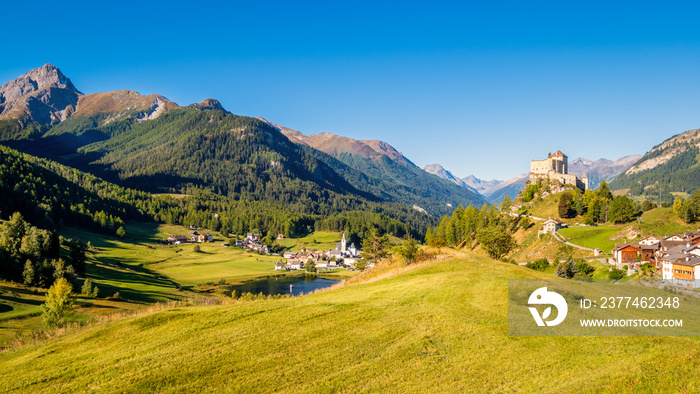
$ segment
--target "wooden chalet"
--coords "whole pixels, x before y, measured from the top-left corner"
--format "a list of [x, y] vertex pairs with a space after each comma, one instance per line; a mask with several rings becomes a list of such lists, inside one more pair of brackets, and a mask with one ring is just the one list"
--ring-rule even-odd
[[629, 264], [633, 264], [638, 261], [638, 257], [642, 251], [641, 247], [636, 243], [627, 243], [623, 244], [616, 244], [613, 250], [613, 255], [617, 265]]
[[183, 235], [172, 235], [167, 238], [167, 242], [173, 244], [187, 243], [189, 239], [187, 236]]

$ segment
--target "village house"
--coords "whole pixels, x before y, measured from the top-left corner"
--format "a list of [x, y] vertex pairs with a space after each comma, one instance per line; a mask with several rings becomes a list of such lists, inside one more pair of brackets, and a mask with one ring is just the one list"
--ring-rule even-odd
[[667, 281], [674, 285], [693, 288], [700, 287], [700, 282], [696, 279], [700, 271], [700, 235], [700, 231], [672, 235], [661, 238], [653, 236], [646, 237], [634, 243], [617, 244], [613, 250], [614, 261], [618, 267], [625, 265], [636, 269], [640, 264], [651, 263], [661, 275], [663, 280]]
[[189, 239], [187, 236], [183, 235], [172, 235], [167, 238], [167, 242], [171, 244], [178, 244], [187, 243]]
[[291, 259], [287, 261], [286, 265], [288, 269], [293, 270], [301, 270], [304, 264], [301, 260], [295, 259]]
[[280, 233], [281, 234], [278, 234], [276, 238], [279, 240], [281, 240], [285, 238], [285, 235]]
[[248, 243], [248, 248], [252, 249], [252, 250], [267, 254], [269, 254], [269, 248], [267, 245], [263, 245], [258, 243], [250, 243], [249, 245]]
[[695, 288], [699, 287], [698, 277], [700, 279], [700, 257], [695, 254], [688, 253], [684, 255], [670, 254], [662, 257], [662, 278], [670, 282], [675, 285], [684, 287]]
[[212, 234], [208, 233], [204, 234], [201, 234], [197, 235], [197, 242], [211, 242], [213, 241], [213, 237]]
[[275, 270], [287, 270], [285, 262], [278, 262], [276, 263], [275, 264]]
[[287, 251], [283, 253], [283, 257], [286, 259], [288, 259], [296, 257], [297, 253], [295, 252]]
[[543, 229], [545, 233], [554, 233], [558, 231], [559, 229], [563, 227], [563, 223], [562, 222], [558, 220], [553, 218], [549, 218], [543, 222]]
[[616, 244], [613, 250], [613, 257], [616, 264], [619, 268], [623, 265], [632, 265], [638, 262], [638, 259], [641, 253], [641, 249], [638, 243], [625, 243], [623, 244]]
[[315, 263], [316, 268], [321, 269], [328, 269], [328, 263], [330, 263], [326, 260], [319, 260], [319, 261]]

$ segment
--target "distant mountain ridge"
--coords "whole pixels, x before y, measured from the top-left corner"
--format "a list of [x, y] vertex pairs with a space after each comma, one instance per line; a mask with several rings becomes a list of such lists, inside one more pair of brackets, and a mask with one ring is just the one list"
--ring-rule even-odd
[[259, 117], [262, 120], [275, 127], [292, 141], [298, 144], [308, 145], [331, 155], [337, 155], [343, 153], [355, 154], [370, 160], [377, 161], [380, 156], [386, 156], [392, 160], [405, 165], [409, 163], [413, 164], [400, 152], [384, 141], [374, 140], [358, 140], [326, 132], [315, 134], [305, 135], [300, 132]]
[[[471, 175], [461, 179], [455, 176], [438, 164], [432, 164], [423, 167], [424, 171], [434, 174], [461, 186], [475, 191], [481, 195], [490, 203], [496, 203], [500, 201], [507, 195], [514, 199], [524, 187], [529, 179], [529, 174], [525, 173], [509, 179], [505, 181], [495, 180], [486, 181]], [[587, 175], [590, 188], [596, 189], [603, 180], [610, 182], [623, 172], [630, 168], [642, 155], [629, 155], [616, 160], [601, 159], [594, 161], [580, 157], [569, 162], [568, 172], [580, 176]]]
[[156, 94], [146, 96], [130, 90], [122, 90], [113, 92], [89, 94], [81, 97], [78, 102], [76, 110], [73, 115], [75, 117], [90, 117], [97, 116], [101, 114], [109, 114], [100, 124], [105, 124], [122, 118], [126, 116], [135, 115], [137, 121], [142, 121], [154, 119], [169, 110], [180, 108], [177, 104], [160, 95]]
[[427, 172], [438, 176], [443, 179], [449, 180], [459, 186], [467, 188], [477, 193], [481, 193], [476, 189], [472, 187], [467, 183], [463, 180], [455, 176], [450, 172], [445, 169], [439, 164], [435, 163], [420, 168]]
[[643, 195], [650, 196], [654, 200], [660, 198], [666, 202], [672, 202], [674, 197], [670, 192], [682, 192], [691, 193], [700, 188], [700, 129], [694, 129], [672, 136], [654, 147], [611, 183], [611, 189], [616, 190], [627, 189], [632, 196]]
[[580, 157], [574, 160], [569, 162], [568, 168], [570, 173], [574, 174], [580, 177], [584, 175], [588, 176], [589, 188], [596, 189], [603, 180], [609, 182], [613, 181], [616, 177], [628, 169], [643, 156], [636, 154], [622, 157], [614, 161], [602, 158], [594, 161]]
[[501, 201], [507, 194], [513, 199], [524, 186], [528, 178], [527, 174], [520, 175], [504, 181], [496, 180], [485, 181], [471, 175], [461, 179], [455, 176], [449, 171], [445, 169], [440, 165], [436, 163], [422, 167], [424, 171], [438, 176], [477, 193], [484, 197], [488, 203], [495, 203]]
[[424, 210], [429, 214], [438, 216], [451, 213], [453, 207], [460, 205], [481, 205], [486, 201], [473, 189], [463, 187], [430, 175], [418, 167], [388, 143], [378, 140], [358, 140], [330, 133], [323, 133], [307, 135], [259, 117], [276, 128], [294, 143], [311, 148], [326, 155], [314, 154], [319, 158], [339, 172], [358, 189], [372, 193], [390, 201], [398, 202], [410, 206], [419, 211]]
[[467, 185], [471, 187], [481, 194], [486, 195], [496, 188], [505, 181], [493, 179], [493, 180], [487, 181], [477, 178], [473, 174], [461, 179]]

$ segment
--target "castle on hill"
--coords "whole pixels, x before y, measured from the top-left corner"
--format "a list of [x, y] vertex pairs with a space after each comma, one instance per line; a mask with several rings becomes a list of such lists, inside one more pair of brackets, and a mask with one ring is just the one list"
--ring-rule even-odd
[[559, 150], [553, 154], [550, 152], [546, 160], [531, 160], [531, 168], [529, 176], [530, 184], [541, 180], [548, 180], [557, 181], [564, 185], [573, 185], [583, 190], [588, 190], [588, 179], [585, 175], [579, 179], [576, 175], [568, 173], [568, 157]]

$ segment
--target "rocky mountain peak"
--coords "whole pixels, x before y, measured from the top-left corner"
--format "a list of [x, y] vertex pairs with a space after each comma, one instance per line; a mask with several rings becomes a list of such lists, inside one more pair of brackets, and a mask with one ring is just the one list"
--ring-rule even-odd
[[48, 63], [43, 66], [32, 70], [0, 86], [0, 119], [16, 119], [23, 123], [34, 121], [41, 123], [49, 123], [55, 120], [62, 121], [73, 111], [82, 93], [78, 91], [70, 80], [56, 67]]
[[208, 98], [197, 104], [194, 106], [202, 110], [219, 110], [229, 112], [225, 110], [225, 109], [218, 100], [212, 98]]

